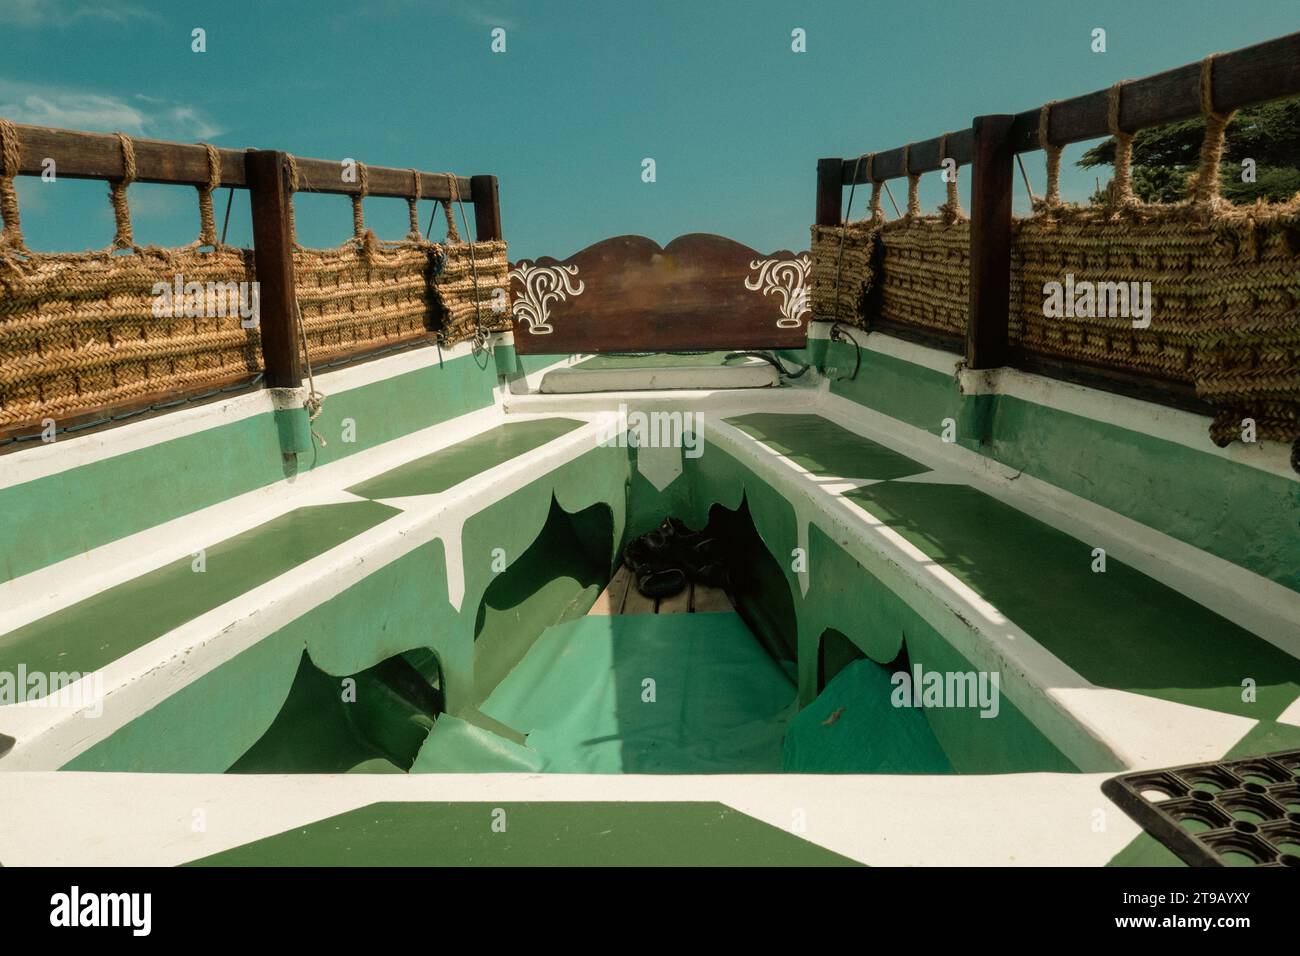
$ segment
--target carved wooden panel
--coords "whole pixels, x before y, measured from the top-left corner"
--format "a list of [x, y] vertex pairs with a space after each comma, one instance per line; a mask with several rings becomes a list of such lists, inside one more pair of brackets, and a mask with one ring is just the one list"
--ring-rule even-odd
[[777, 252], [767, 257], [744, 245], [717, 235], [691, 234], [673, 240], [664, 248], [642, 236], [624, 236], [603, 240], [562, 261], [548, 257], [514, 263], [510, 272], [516, 349], [523, 353], [625, 352], [730, 349], [799, 348], [805, 344], [809, 314], [806, 284], [809, 261], [807, 253]]

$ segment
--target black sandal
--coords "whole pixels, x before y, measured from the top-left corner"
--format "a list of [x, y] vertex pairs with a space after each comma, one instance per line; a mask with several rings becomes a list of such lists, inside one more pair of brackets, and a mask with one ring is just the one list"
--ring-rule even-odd
[[637, 589], [643, 596], [653, 599], [663, 599], [677, 595], [686, 587], [687, 579], [685, 573], [677, 568], [667, 568], [660, 570], [653, 570], [641, 575], [637, 579]]

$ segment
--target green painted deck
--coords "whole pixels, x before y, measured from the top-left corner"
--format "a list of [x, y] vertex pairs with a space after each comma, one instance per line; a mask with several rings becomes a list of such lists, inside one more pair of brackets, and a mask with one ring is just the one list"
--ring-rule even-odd
[[858, 866], [855, 862], [724, 805], [712, 803], [586, 802], [558, 803], [411, 803], [373, 804], [198, 860], [189, 865], [230, 866], [767, 866]]
[[[1300, 661], [1161, 583], [1108, 556], [1105, 573], [1091, 571], [1093, 546], [1051, 527], [969, 486], [913, 482], [882, 482], [844, 493], [982, 596], [1047, 649], [1094, 684], [1254, 718], [1274, 718], [1300, 695]], [[1256, 702], [1243, 702], [1242, 680], [1252, 678], [1259, 689]]]
[[929, 468], [883, 445], [859, 435], [819, 416], [766, 413], [757, 413], [726, 419], [727, 423], [735, 426], [818, 477], [836, 477], [854, 479], [894, 479], [928, 472]]
[[583, 422], [562, 418], [548, 418], [502, 425], [373, 477], [347, 489], [351, 493], [371, 499], [380, 499], [441, 493], [472, 477], [535, 449], [581, 426]]
[[[480, 706], [484, 714], [526, 734], [534, 768], [552, 772], [617, 773], [732, 773], [781, 771], [782, 736], [797, 694], [794, 684], [761, 647], [735, 612], [688, 614], [591, 615], [548, 628]], [[414, 769], [428, 772], [470, 769], [473, 762], [464, 727], [436, 725]], [[495, 767], [502, 753], [483, 740], [483, 760], [475, 769]]]
[[790, 723], [784, 743], [783, 771], [801, 773], [906, 774], [950, 774], [956, 772], [920, 708], [895, 707], [892, 703], [891, 671], [868, 659], [858, 659], [839, 672], [814, 701], [798, 713]]
[[269, 581], [399, 513], [394, 509], [369, 500], [299, 508], [204, 549], [204, 571], [194, 570], [194, 557], [187, 557], [103, 591], [55, 613], [0, 636], [0, 670], [15, 670], [21, 663], [30, 672], [88, 672], [104, 666], [193, 619]]

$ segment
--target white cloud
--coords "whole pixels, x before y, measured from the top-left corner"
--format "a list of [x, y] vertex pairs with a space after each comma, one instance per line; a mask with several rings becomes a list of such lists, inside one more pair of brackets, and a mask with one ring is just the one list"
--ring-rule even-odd
[[166, 139], [194, 140], [211, 138], [222, 132], [194, 106], [139, 95], [128, 101], [120, 97], [87, 91], [0, 79], [0, 115], [19, 122], [35, 125], [102, 131], [120, 131], [129, 135]]
[[91, 0], [1, 0], [0, 5], [0, 23], [18, 27], [39, 28], [44, 27], [65, 28], [79, 22], [127, 23], [161, 19], [155, 12], [131, 4], [102, 0], [96, 3]]

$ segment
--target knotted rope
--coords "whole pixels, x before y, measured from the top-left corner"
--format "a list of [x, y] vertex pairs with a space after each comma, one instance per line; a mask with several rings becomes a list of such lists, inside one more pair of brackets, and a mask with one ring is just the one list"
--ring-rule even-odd
[[3, 230], [0, 234], [0, 244], [16, 251], [26, 251], [21, 225], [16, 189], [14, 181], [20, 170], [21, 153], [17, 130], [11, 121], [0, 117], [0, 219], [3, 223]]
[[903, 160], [904, 171], [907, 175], [908, 185], [907, 211], [906, 218], [911, 219], [920, 216], [921, 210], [919, 199], [919, 187], [920, 173], [914, 174], [910, 171], [910, 143], [904, 147]]
[[123, 133], [116, 133], [121, 147], [124, 171], [121, 178], [110, 183], [110, 197], [116, 225], [115, 236], [110, 250], [134, 248], [131, 219], [127, 195], [127, 189], [136, 178], [136, 168], [134, 148], [131, 139]]
[[364, 215], [362, 202], [368, 193], [368, 172], [364, 163], [356, 162], [358, 193], [351, 195], [354, 235], [356, 239], [364, 241], [365, 235]]
[[1131, 170], [1133, 133], [1123, 131], [1120, 124], [1123, 89], [1126, 81], [1120, 81], [1110, 87], [1108, 93], [1108, 129], [1114, 141], [1113, 177], [1108, 193], [1109, 204], [1116, 208], [1133, 204], [1137, 201], [1132, 191]]
[[196, 186], [199, 196], [200, 218], [200, 232], [197, 245], [218, 248], [220, 244], [217, 238], [212, 196], [215, 189], [219, 187], [221, 178], [221, 161], [217, 149], [210, 144], [201, 143], [206, 150], [209, 176], [206, 186]]
[[457, 177], [452, 173], [446, 173], [449, 192], [449, 198], [441, 202], [447, 223], [447, 242], [460, 243], [461, 238], [457, 229], [452, 208], [452, 202], [460, 202]]
[[1199, 88], [1201, 111], [1205, 118], [1206, 130], [1200, 152], [1199, 167], [1190, 184], [1190, 198], [1193, 203], [1214, 206], [1221, 202], [1220, 195], [1219, 173], [1225, 142], [1225, 128], [1235, 115], [1235, 110], [1224, 113], [1215, 112], [1213, 104], [1213, 64], [1219, 54], [1211, 54], [1201, 61]]
[[884, 216], [882, 205], [882, 183], [875, 178], [874, 168], [875, 152], [867, 155], [867, 177], [873, 186], [870, 197], [869, 214], [870, 220], [874, 222], [883, 220]]
[[1051, 110], [1056, 101], [1046, 102], [1040, 109], [1038, 131], [1039, 146], [1045, 151], [1047, 166], [1047, 188], [1045, 197], [1041, 201], [1042, 206], [1050, 209], [1061, 205], [1059, 182], [1062, 147], [1053, 145], [1050, 140], [1049, 133]]
[[[964, 217], [960, 202], [957, 178], [957, 167], [955, 163], [951, 180], [946, 181], [946, 190], [947, 202], [939, 209], [946, 221], [952, 223]], [[948, 134], [946, 133], [941, 136], [939, 147], [939, 155], [941, 166], [944, 160], [948, 158], [947, 153]]]
[[415, 169], [411, 169], [413, 180], [413, 195], [407, 199], [408, 208], [409, 224], [407, 239], [418, 243], [422, 239], [418, 216], [418, 203], [421, 197], [421, 173]]

